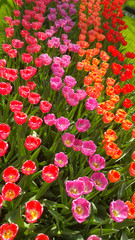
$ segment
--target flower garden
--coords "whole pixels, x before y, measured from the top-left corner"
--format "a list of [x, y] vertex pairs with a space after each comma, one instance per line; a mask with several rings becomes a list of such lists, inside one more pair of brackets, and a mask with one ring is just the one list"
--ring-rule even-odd
[[135, 104], [134, 91], [135, 87], [134, 68], [135, 48], [131, 51], [127, 50], [127, 42], [124, 33], [129, 27], [123, 19], [124, 15], [125, 0], [11, 0], [13, 10], [5, 15], [3, 20], [4, 32], [5, 37], [1, 40], [0, 51], [0, 171], [0, 240], [24, 239], [35, 240], [135, 240], [135, 124]]

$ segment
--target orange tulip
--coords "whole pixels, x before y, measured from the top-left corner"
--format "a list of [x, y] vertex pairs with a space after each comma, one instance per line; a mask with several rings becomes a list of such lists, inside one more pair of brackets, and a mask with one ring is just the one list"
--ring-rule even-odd
[[114, 170], [110, 170], [108, 173], [108, 178], [111, 183], [114, 183], [120, 180], [120, 173], [118, 171]]

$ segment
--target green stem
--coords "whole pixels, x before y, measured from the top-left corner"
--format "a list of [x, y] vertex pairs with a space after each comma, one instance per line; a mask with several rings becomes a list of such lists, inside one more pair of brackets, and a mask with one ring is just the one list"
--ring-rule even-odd
[[112, 219], [110, 217], [104, 221], [100, 224], [95, 227], [90, 231], [92, 231], [99, 228], [101, 226], [107, 223]]

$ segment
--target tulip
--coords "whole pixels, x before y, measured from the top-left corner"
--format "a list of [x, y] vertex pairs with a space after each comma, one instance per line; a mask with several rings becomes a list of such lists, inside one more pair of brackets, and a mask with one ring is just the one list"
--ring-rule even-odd
[[10, 102], [10, 109], [12, 112], [21, 111], [23, 107], [23, 106], [22, 102], [17, 100], [14, 100]]
[[21, 170], [23, 174], [28, 175], [29, 175], [33, 174], [36, 170], [36, 166], [34, 162], [30, 160], [27, 160], [27, 161], [23, 163]]
[[5, 239], [9, 240], [13, 240], [16, 236], [19, 229], [18, 225], [13, 223], [8, 224], [6, 223], [2, 225], [1, 224], [0, 231], [0, 236], [1, 240], [5, 240]]
[[48, 183], [50, 183], [56, 180], [58, 176], [59, 172], [59, 171], [58, 167], [52, 164], [48, 164], [50, 165], [43, 167], [42, 172], [42, 176], [44, 181]]
[[25, 214], [27, 222], [32, 223], [38, 222], [37, 221], [41, 216], [43, 212], [43, 207], [40, 203], [40, 202], [36, 200], [34, 200], [27, 202], [25, 205]]
[[16, 111], [18, 112], [14, 112], [14, 119], [17, 124], [20, 125], [25, 123], [27, 119], [27, 114], [26, 114], [23, 112]]
[[38, 93], [32, 92], [31, 92], [28, 97], [28, 101], [32, 104], [38, 104], [40, 101], [41, 97]]
[[117, 201], [112, 201], [110, 205], [110, 215], [113, 220], [117, 222], [121, 222], [125, 220], [123, 219], [126, 219], [128, 215], [128, 209], [129, 209], [127, 205], [122, 201], [120, 200], [115, 200]]
[[29, 96], [30, 92], [30, 91], [29, 87], [25, 86], [20, 86], [19, 88], [19, 92], [20, 96], [24, 97], [22, 98], [27, 98]]
[[0, 139], [1, 139], [5, 140], [8, 136], [10, 133], [10, 129], [9, 125], [5, 124], [6, 123], [1, 123], [0, 126]]
[[0, 83], [0, 94], [2, 95], [6, 95], [10, 94], [11, 90], [12, 92], [12, 87], [9, 83], [1, 82]]
[[18, 180], [20, 176], [19, 171], [15, 168], [12, 166], [8, 166], [10, 167], [7, 167], [4, 171], [2, 176], [4, 181], [6, 182], [10, 182], [13, 183], [17, 181], [18, 181]]
[[3, 186], [2, 191], [2, 196], [4, 200], [9, 201], [10, 201], [16, 198], [20, 193], [21, 192], [21, 188], [17, 185], [13, 183], [8, 182]]
[[32, 150], [36, 150], [34, 149], [38, 148], [41, 143], [41, 139], [37, 137], [30, 135], [26, 137], [28, 138], [25, 139], [25, 144], [24, 144], [27, 149], [27, 150], [31, 151]]
[[4, 141], [0, 140], [0, 157], [4, 156], [6, 154], [8, 147], [8, 143]]

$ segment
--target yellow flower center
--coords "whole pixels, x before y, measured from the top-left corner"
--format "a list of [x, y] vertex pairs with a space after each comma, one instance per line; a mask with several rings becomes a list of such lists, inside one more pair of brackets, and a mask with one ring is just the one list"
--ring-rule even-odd
[[15, 192], [14, 191], [9, 189], [6, 193], [6, 198], [8, 198], [13, 199], [15, 196]]
[[53, 175], [50, 173], [48, 173], [45, 175], [51, 178], [53, 178]]
[[11, 230], [8, 230], [4, 232], [3, 235], [4, 239], [8, 239], [12, 237], [13, 233]]
[[37, 219], [38, 215], [38, 212], [34, 209], [35, 210], [30, 210], [30, 213], [32, 217], [32, 220]]
[[26, 170], [27, 171], [29, 172], [31, 169], [32, 168], [27, 167]]
[[95, 181], [96, 185], [97, 185], [101, 187], [101, 182], [97, 180]]
[[84, 214], [83, 213], [83, 208], [81, 207], [76, 207], [75, 212], [80, 215]]
[[68, 145], [70, 145], [72, 143], [68, 140], [67, 140], [64, 142]]
[[95, 162], [96, 163], [91, 164], [94, 166], [96, 167], [94, 168], [99, 168], [99, 164]]
[[58, 163], [63, 164], [62, 160], [57, 160]]
[[13, 175], [9, 175], [10, 180], [11, 179], [14, 179], [16, 177]]
[[73, 194], [78, 194], [78, 190], [74, 188], [72, 188], [71, 190], [70, 188], [70, 193]]
[[114, 210], [113, 209], [113, 213], [115, 217], [118, 217], [118, 211]]

